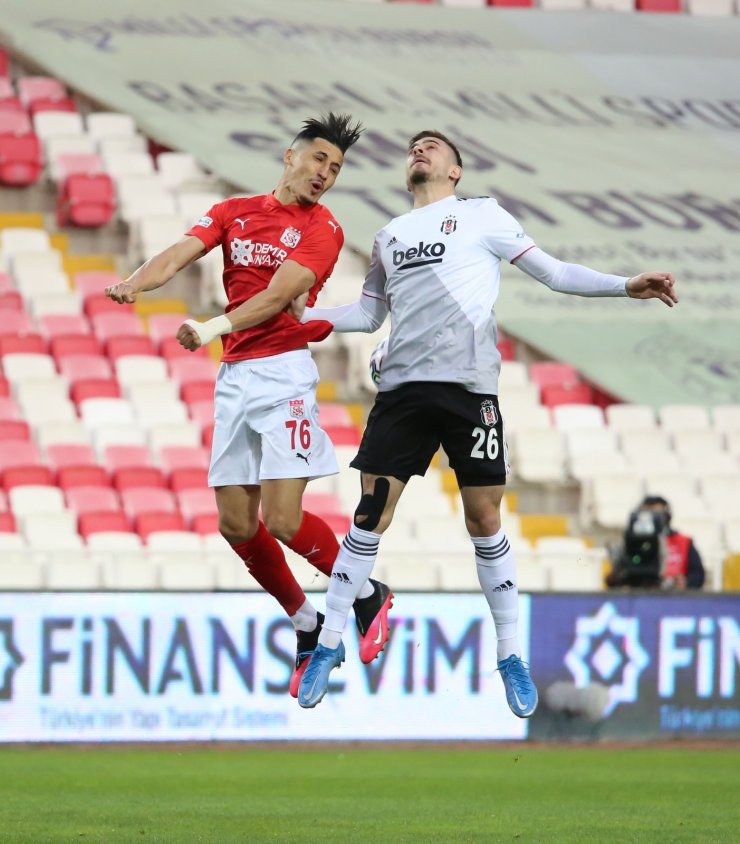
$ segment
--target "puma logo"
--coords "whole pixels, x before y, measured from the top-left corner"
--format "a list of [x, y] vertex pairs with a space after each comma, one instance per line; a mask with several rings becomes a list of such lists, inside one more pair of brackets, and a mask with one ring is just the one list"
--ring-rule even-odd
[[242, 232], [246, 221], [247, 223], [250, 219], [251, 218], [247, 218], [243, 220], [239, 218], [236, 218], [234, 222], [240, 224]]
[[303, 460], [309, 465], [309, 459], [311, 452], [310, 452], [305, 455], [301, 454], [303, 453], [296, 452], [296, 457], [297, 457]]
[[328, 220], [327, 223], [332, 227], [335, 234], [338, 228], [338, 224], [331, 220]]

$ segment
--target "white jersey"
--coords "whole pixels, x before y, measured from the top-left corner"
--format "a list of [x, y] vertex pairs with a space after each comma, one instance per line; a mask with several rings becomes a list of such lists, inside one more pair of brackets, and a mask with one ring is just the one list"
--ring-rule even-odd
[[390, 344], [383, 361], [379, 390], [387, 392], [406, 382], [423, 381], [459, 383], [471, 392], [497, 394], [501, 358], [497, 348], [497, 331], [494, 309], [500, 286], [500, 262], [514, 260], [534, 246], [533, 240], [525, 234], [519, 223], [491, 197], [466, 199], [450, 196], [407, 213], [390, 221], [376, 236], [370, 266], [363, 289], [363, 296], [384, 300], [391, 314]]

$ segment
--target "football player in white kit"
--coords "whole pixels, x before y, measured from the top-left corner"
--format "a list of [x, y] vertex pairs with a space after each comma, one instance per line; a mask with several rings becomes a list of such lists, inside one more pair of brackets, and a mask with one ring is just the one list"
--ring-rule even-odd
[[329, 320], [337, 331], [376, 331], [390, 311], [392, 327], [380, 377], [379, 392], [353, 465], [362, 472], [362, 496], [335, 563], [327, 595], [327, 612], [317, 648], [299, 685], [299, 705], [313, 708], [327, 692], [330, 671], [345, 659], [341, 636], [358, 587], [371, 574], [382, 535], [390, 524], [397, 503], [411, 475], [423, 475], [441, 443], [459, 482], [466, 525], [473, 545], [480, 584], [489, 605], [496, 628], [498, 665], [511, 711], [522, 719], [531, 716], [537, 705], [537, 691], [521, 655], [517, 630], [518, 591], [514, 555], [501, 527], [500, 510], [507, 470], [506, 449], [498, 399], [499, 355], [494, 308], [499, 289], [501, 260], [506, 260], [555, 291], [585, 296], [628, 296], [642, 299], [657, 298], [670, 307], [677, 301], [672, 274], [651, 271], [628, 279], [559, 261], [538, 248], [516, 220], [491, 197], [458, 198], [454, 189], [462, 174], [462, 159], [455, 145], [440, 132], [425, 129], [410, 140], [406, 165], [407, 186], [414, 199], [413, 209], [389, 222], [375, 237], [370, 266], [359, 301], [334, 309], [306, 308], [302, 320]]
[[[159, 287], [212, 248], [221, 248], [224, 259], [223, 280], [228, 299], [227, 313], [202, 323], [187, 319], [176, 334], [182, 345], [191, 352], [218, 336], [223, 336], [223, 354], [215, 391], [215, 424], [208, 484], [215, 489], [220, 531], [258, 583], [281, 604], [297, 632], [297, 651], [288, 691], [296, 697], [299, 681], [315, 647], [323, 617], [310, 602], [292, 574], [277, 538], [329, 577], [338, 551], [337, 539], [325, 521], [302, 509], [302, 497], [308, 480], [338, 472], [332, 443], [320, 426], [316, 390], [319, 375], [306, 343], [326, 338], [332, 326], [318, 322], [302, 325], [294, 314], [293, 299], [312, 304], [333, 269], [344, 241], [342, 229], [320, 199], [333, 185], [341, 169], [345, 153], [361, 136], [360, 124], [352, 124], [350, 116], [331, 114], [306, 121], [284, 156], [284, 172], [275, 190], [267, 195], [231, 198], [216, 204], [177, 242], [139, 267], [128, 279], [106, 289], [106, 295], [120, 303], [135, 301], [139, 294]], [[373, 581], [362, 585], [355, 608], [362, 661], [371, 662], [387, 642], [387, 616], [393, 597], [386, 585]]]

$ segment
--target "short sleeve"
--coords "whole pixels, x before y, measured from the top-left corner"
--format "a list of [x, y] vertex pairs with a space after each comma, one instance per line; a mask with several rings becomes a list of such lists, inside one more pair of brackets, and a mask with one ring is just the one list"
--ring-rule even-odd
[[535, 246], [534, 240], [526, 234], [518, 221], [509, 213], [499, 206], [495, 200], [489, 200], [485, 206], [484, 218], [485, 222], [484, 241], [490, 250], [501, 259], [510, 263]]
[[322, 281], [330, 275], [335, 265], [344, 242], [343, 231], [337, 222], [330, 216], [326, 216], [311, 226], [299, 243], [289, 256], [289, 259], [312, 271], [318, 281]]
[[205, 246], [207, 251], [209, 251], [222, 242], [224, 230], [224, 221], [223, 207], [224, 203], [218, 203], [209, 209], [207, 213], [203, 216], [186, 232], [186, 236], [194, 236], [201, 240]]

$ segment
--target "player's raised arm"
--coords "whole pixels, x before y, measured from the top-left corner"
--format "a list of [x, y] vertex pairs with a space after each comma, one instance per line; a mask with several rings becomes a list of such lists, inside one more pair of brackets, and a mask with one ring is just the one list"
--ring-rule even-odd
[[257, 325], [271, 318], [292, 305], [293, 301], [307, 293], [316, 282], [316, 276], [313, 271], [292, 260], [286, 260], [275, 273], [266, 289], [259, 292], [228, 314], [221, 315], [202, 323], [192, 320], [186, 320], [175, 335], [183, 347], [192, 351], [208, 343], [216, 337]]
[[105, 289], [105, 295], [119, 303], [134, 303], [139, 293], [154, 290], [164, 285], [177, 273], [205, 254], [206, 248], [201, 240], [193, 236], [186, 236], [148, 260], [126, 279]]
[[515, 266], [556, 292], [589, 297], [620, 297], [625, 296], [642, 299], [657, 298], [672, 307], [678, 300], [674, 290], [675, 279], [671, 273], [663, 272], [651, 272], [630, 278], [599, 272], [585, 266], [563, 262], [534, 246], [512, 261]]

